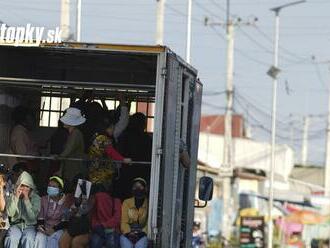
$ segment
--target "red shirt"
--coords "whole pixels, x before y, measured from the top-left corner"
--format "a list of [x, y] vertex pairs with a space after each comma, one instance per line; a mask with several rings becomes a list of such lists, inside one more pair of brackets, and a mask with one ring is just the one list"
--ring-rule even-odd
[[92, 228], [94, 228], [101, 225], [105, 228], [120, 230], [121, 210], [121, 202], [120, 200], [116, 198], [112, 198], [108, 193], [102, 192], [100, 192], [95, 194], [95, 204], [93, 209], [92, 212], [91, 220]]
[[105, 152], [107, 156], [108, 156], [112, 159], [118, 161], [123, 161], [124, 159], [124, 158], [112, 145], [108, 145], [105, 149]]

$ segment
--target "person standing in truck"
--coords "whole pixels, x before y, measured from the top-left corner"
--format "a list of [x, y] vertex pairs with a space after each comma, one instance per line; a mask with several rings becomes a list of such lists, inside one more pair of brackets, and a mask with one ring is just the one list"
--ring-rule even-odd
[[[28, 108], [21, 106], [17, 106], [14, 110], [12, 114], [12, 119], [14, 123], [14, 126], [11, 132], [10, 136], [9, 153], [13, 154], [24, 155], [29, 155], [38, 156], [38, 146], [32, 137], [31, 132], [34, 128], [36, 124], [35, 116], [33, 114]], [[27, 166], [30, 171], [35, 169], [36, 165], [36, 161], [32, 160], [28, 160], [23, 158], [8, 158], [9, 168], [10, 170], [13, 165], [19, 162], [25, 161], [27, 162]]]
[[[111, 184], [112, 179], [114, 172], [113, 164], [112, 160], [121, 161], [126, 164], [131, 162], [131, 159], [123, 157], [113, 146], [114, 139], [114, 135], [118, 136], [121, 131], [125, 128], [126, 123], [121, 121], [122, 116], [125, 120], [128, 115], [127, 111], [123, 112], [117, 124], [115, 117], [111, 113], [107, 111], [101, 123], [99, 123], [99, 130], [95, 133], [93, 141], [88, 151], [88, 155], [93, 160], [90, 167], [89, 176], [90, 180], [94, 183], [100, 183], [107, 187], [107, 184]], [[124, 127], [120, 126], [124, 124]]]
[[10, 227], [6, 235], [4, 245], [5, 248], [15, 248], [19, 247], [32, 248], [34, 247], [35, 237], [36, 235], [35, 226], [37, 223], [37, 217], [40, 210], [40, 198], [36, 191], [36, 187], [30, 174], [24, 171], [19, 177], [15, 186], [15, 192], [10, 195], [6, 206], [6, 210], [10, 221]]
[[[69, 135], [63, 151], [59, 156], [61, 158], [84, 158], [84, 140], [83, 135], [77, 126], [79, 126], [86, 122], [86, 118], [82, 116], [81, 112], [79, 109], [71, 107], [67, 109], [65, 114], [60, 120], [68, 131]], [[86, 175], [87, 173], [87, 167], [86, 163], [79, 161], [64, 160], [61, 164], [61, 173], [66, 182], [72, 182], [77, 174]]]

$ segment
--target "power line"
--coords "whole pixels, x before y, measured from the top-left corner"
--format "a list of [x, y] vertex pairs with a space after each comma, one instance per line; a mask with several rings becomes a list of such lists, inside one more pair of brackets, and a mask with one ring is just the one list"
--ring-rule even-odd
[[[302, 57], [301, 57], [287, 49], [282, 46], [280, 46], [278, 47], [289, 55], [293, 57], [299, 61], [304, 61], [307, 59]], [[272, 37], [271, 39], [265, 32], [261, 30], [258, 26], [254, 25], [253, 27], [267, 40], [272, 43], [273, 43]]]
[[[265, 52], [269, 54], [273, 54], [273, 51], [269, 48], [264, 45], [260, 42], [258, 41], [254, 38], [241, 28], [239, 28], [240, 32], [246, 37], [253, 43], [257, 46], [264, 50]], [[298, 60], [293, 60], [289, 58], [282, 54], [281, 53], [280, 57], [285, 60], [291, 63], [298, 63], [302, 60], [296, 61]]]
[[226, 93], [226, 91], [216, 91], [212, 92], [203, 92], [203, 95], [206, 96], [215, 96], [222, 95]]
[[[237, 101], [247, 114], [248, 113], [254, 112], [262, 116], [267, 118], [269, 120], [271, 119], [271, 115], [267, 112], [262, 109], [251, 101], [247, 99], [236, 91], [235, 92], [235, 101]], [[288, 132], [292, 129], [291, 128], [297, 132], [301, 133], [304, 131], [300, 128], [298, 128], [294, 125], [294, 121], [285, 122], [278, 119], [277, 121], [279, 129], [282, 132]], [[320, 132], [325, 130], [325, 126], [316, 130], [310, 130], [309, 133], [310, 135], [319, 134]], [[327, 116], [325, 115], [308, 115], [309, 117], [314, 118], [323, 118]]]
[[[246, 115], [247, 114], [249, 119], [252, 120], [253, 120], [254, 124], [251, 125], [253, 125], [256, 127], [257, 127], [264, 131], [268, 134], [271, 134], [271, 130], [269, 128], [265, 127], [263, 123], [260, 121], [253, 115], [248, 111], [246, 111]], [[324, 138], [325, 129], [323, 129], [316, 131], [313, 135], [309, 135], [308, 141], [309, 140], [314, 140]], [[288, 141], [292, 139], [288, 136], [285, 136], [278, 133], [276, 135], [277, 138]], [[239, 101], [237, 101], [237, 104], [243, 109], [245, 109], [244, 104]], [[295, 138], [291, 140], [294, 141], [302, 141], [302, 138]], [[238, 111], [234, 111], [237, 113], [238, 113]]]
[[205, 6], [201, 4], [195, 0], [193, 0], [193, 3], [199, 8], [203, 10], [211, 16], [212, 16], [217, 19], [221, 19], [221, 17], [217, 14], [205, 7], [203, 7]]
[[202, 105], [213, 108], [219, 110], [225, 110], [226, 108], [227, 107], [217, 105], [212, 103], [207, 103], [209, 102], [202, 101]]
[[[265, 62], [250, 56], [248, 54], [241, 50], [237, 48], [235, 48], [235, 52], [237, 52], [237, 53], [251, 61], [252, 61], [260, 65], [266, 66], [269, 67], [269, 63], [267, 62]], [[210, 26], [213, 31], [214, 31], [216, 35], [222, 39], [224, 41], [226, 41], [226, 38], [220, 33], [218, 31], [214, 26]]]
[[316, 71], [316, 74], [320, 82], [324, 88], [325, 90], [329, 91], [329, 87], [326, 84], [322, 76], [320, 71], [319, 64], [317, 63], [313, 60], [314, 63], [313, 64]]

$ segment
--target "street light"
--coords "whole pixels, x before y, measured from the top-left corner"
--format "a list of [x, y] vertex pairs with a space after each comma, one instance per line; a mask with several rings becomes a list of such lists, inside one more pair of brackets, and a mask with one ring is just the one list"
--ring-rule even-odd
[[280, 18], [279, 14], [282, 9], [291, 6], [300, 4], [306, 2], [306, 0], [302, 0], [282, 5], [269, 10], [274, 11], [275, 15], [275, 25], [274, 48], [274, 64], [267, 73], [268, 75], [272, 77], [273, 81], [273, 85], [272, 108], [272, 116], [271, 139], [271, 161], [269, 173], [268, 177], [269, 183], [269, 192], [268, 225], [268, 248], [273, 248], [273, 228], [272, 215], [274, 192], [273, 186], [274, 180], [275, 156], [275, 150], [276, 128], [276, 115], [277, 93], [277, 76], [281, 70], [278, 69], [279, 47], [279, 30]]
[[187, 5], [187, 23], [186, 40], [186, 60], [189, 64], [190, 63], [191, 57], [191, 29], [192, 11], [192, 0], [188, 0]]

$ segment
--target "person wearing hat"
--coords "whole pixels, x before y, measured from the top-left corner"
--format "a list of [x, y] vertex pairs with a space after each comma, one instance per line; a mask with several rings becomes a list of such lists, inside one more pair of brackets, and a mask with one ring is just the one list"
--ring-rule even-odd
[[6, 205], [6, 209], [10, 222], [10, 227], [4, 241], [4, 247], [9, 248], [15, 248], [20, 247], [33, 248], [36, 234], [35, 227], [37, 223], [37, 217], [40, 210], [40, 198], [36, 191], [36, 187], [30, 174], [24, 171], [19, 177], [17, 181], [15, 186], [15, 190], [9, 197], [8, 201]]
[[[71, 107], [67, 109], [65, 114], [60, 120], [68, 131], [69, 135], [66, 142], [64, 150], [58, 157], [65, 158], [84, 158], [84, 140], [83, 135], [77, 127], [85, 123], [86, 119], [87, 118], [83, 117], [80, 110], [76, 108]], [[79, 173], [83, 175], [87, 174], [87, 168], [86, 164], [80, 161], [76, 161], [64, 160], [61, 164], [61, 172], [64, 179], [68, 182], [72, 182], [75, 176]]]
[[42, 247], [53, 248], [58, 247], [59, 241], [63, 233], [63, 228], [65, 228], [66, 218], [65, 214], [69, 211], [69, 208], [72, 203], [72, 199], [68, 196], [63, 193], [64, 187], [64, 183], [63, 179], [57, 176], [53, 176], [49, 178], [47, 190], [47, 195], [43, 196], [41, 200], [41, 208], [38, 217], [37, 231], [35, 243], [35, 248], [44, 248]]
[[133, 180], [132, 191], [133, 197], [125, 200], [122, 205], [121, 226], [121, 230], [122, 234], [120, 238], [120, 244], [122, 248], [133, 248], [131, 247], [140, 248], [146, 248], [148, 245], [147, 234], [148, 206], [147, 189], [147, 185], [146, 181], [142, 178], [136, 178]]

